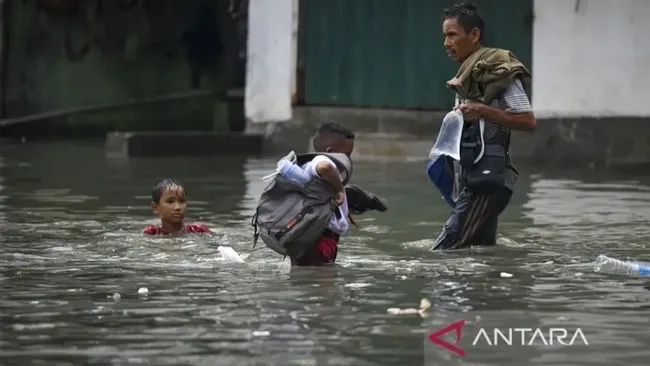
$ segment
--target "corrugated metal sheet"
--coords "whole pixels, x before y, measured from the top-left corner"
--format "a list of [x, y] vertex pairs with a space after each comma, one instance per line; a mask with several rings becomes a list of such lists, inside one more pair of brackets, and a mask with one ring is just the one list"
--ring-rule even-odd
[[[425, 109], [447, 109], [453, 104], [453, 97], [444, 83], [456, 73], [457, 65], [448, 60], [443, 48], [443, 38], [441, 32], [441, 14], [444, 7], [452, 4], [453, 0], [306, 0], [301, 2], [304, 12], [300, 27], [304, 33], [305, 103], [313, 105], [329, 105], [386, 108]], [[532, 42], [532, 25], [525, 22], [525, 16], [532, 11], [532, 0], [522, 0], [514, 2], [506, 0], [485, 0], [476, 2], [485, 16], [488, 27], [486, 34], [486, 44], [511, 49], [530, 66]]]

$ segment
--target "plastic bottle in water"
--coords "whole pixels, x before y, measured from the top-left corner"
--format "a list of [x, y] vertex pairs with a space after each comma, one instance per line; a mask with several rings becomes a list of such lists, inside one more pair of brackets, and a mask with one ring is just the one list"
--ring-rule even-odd
[[608, 257], [604, 255], [600, 255], [596, 258], [594, 271], [604, 273], [625, 275], [638, 276], [650, 276], [650, 265], [646, 264], [626, 261], [622, 261], [617, 259]]
[[444, 155], [450, 156], [453, 159], [459, 161], [460, 159], [460, 147], [462, 132], [464, 121], [462, 112], [458, 110], [453, 110], [447, 114], [443, 120], [440, 130], [435, 143], [429, 154], [430, 160], [436, 160], [439, 156]]
[[301, 167], [292, 162], [288, 160], [284, 160], [279, 163], [279, 173], [285, 177], [291, 180], [301, 184], [306, 184], [311, 178], [308, 173], [304, 171]]

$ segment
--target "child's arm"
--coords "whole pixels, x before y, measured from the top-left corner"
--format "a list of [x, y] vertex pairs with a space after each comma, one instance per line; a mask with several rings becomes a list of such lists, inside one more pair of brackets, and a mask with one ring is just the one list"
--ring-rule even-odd
[[319, 176], [330, 184], [336, 192], [336, 204], [339, 205], [343, 203], [345, 199], [345, 191], [341, 179], [339, 171], [335, 163], [326, 156], [322, 155], [317, 155], [308, 166], [306, 172], [312, 176]]
[[[315, 169], [318, 175], [329, 183], [334, 189], [336, 193], [336, 205], [339, 206], [345, 202], [345, 192], [340, 176], [338, 169], [333, 164], [328, 161], [324, 161], [317, 164]], [[335, 211], [338, 218], [339, 214], [339, 211]]]
[[331, 163], [327, 161], [322, 161], [316, 165], [316, 173], [320, 176], [329, 183], [330, 183], [337, 193], [344, 192], [344, 190], [338, 169]]

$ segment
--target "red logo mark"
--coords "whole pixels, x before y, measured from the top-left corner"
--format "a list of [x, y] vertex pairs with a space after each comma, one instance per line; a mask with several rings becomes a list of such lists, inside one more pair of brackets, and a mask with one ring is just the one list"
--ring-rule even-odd
[[[460, 320], [450, 325], [431, 334], [430, 334], [429, 338], [433, 343], [442, 347], [461, 356], [465, 356], [466, 352], [462, 349], [457, 346], [461, 340], [462, 334], [462, 328], [465, 324], [465, 320]], [[454, 330], [456, 335], [456, 340], [454, 344], [449, 343], [446, 341], [441, 339], [440, 337], [445, 334], [446, 334]]]

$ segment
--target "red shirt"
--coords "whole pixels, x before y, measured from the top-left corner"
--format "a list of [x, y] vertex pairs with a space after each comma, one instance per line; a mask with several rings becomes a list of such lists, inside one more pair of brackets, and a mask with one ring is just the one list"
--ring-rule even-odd
[[[195, 224], [185, 224], [181, 233], [181, 234], [204, 233], [212, 233], [210, 229], [206, 225], [194, 223]], [[157, 226], [153, 225], [144, 229], [143, 234], [148, 235], [169, 235], [169, 233], [164, 230], [161, 226]]]

